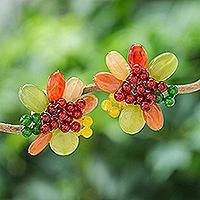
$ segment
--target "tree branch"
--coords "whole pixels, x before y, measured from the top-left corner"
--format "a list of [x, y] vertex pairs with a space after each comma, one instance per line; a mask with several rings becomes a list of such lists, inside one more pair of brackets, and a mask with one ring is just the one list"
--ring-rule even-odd
[[[176, 85], [178, 89], [178, 93], [181, 94], [183, 94], [192, 93], [200, 90], [200, 79], [195, 82], [189, 84], [181, 85]], [[2, 123], [0, 123], [0, 132], [10, 133], [14, 134], [18, 134], [21, 133], [22, 127], [23, 126], [18, 125], [14, 125]], [[101, 90], [94, 84], [90, 84], [84, 87], [83, 94], [85, 94], [98, 91]]]

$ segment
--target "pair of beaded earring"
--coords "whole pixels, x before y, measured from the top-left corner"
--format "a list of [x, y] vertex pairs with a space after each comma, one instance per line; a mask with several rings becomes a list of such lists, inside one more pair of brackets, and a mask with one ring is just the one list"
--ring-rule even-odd
[[111, 51], [106, 57], [106, 64], [111, 72], [99, 72], [94, 77], [94, 83], [84, 87], [83, 83], [78, 77], [73, 77], [66, 81], [63, 74], [58, 71], [51, 74], [48, 79], [46, 90], [43, 90], [32, 84], [27, 84], [20, 88], [19, 97], [23, 105], [31, 111], [30, 115], [23, 115], [20, 120], [22, 126], [17, 126], [0, 123], [0, 131], [7, 132], [20, 133], [27, 138], [34, 134], [36, 137], [30, 145], [28, 149], [29, 153], [34, 156], [40, 153], [49, 143], [52, 151], [59, 155], [68, 155], [72, 153], [77, 149], [79, 142], [79, 137], [90, 138], [94, 132], [91, 128], [93, 120], [88, 114], [97, 107], [98, 101], [96, 95], [84, 95], [99, 90], [109, 93], [109, 98], [105, 100], [101, 103], [101, 108], [114, 118], [119, 118], [119, 125], [124, 132], [130, 134], [135, 134], [141, 131], [146, 123], [152, 130], [157, 131], [163, 127], [164, 119], [162, 112], [158, 104], [163, 103], [168, 107], [172, 107], [175, 103], [175, 98], [178, 94], [194, 92], [200, 89], [200, 81], [191, 84], [179, 86], [169, 85], [165, 82], [175, 71], [178, 65], [178, 60], [174, 54], [169, 52], [164, 53], [156, 57], [148, 64], [148, 57], [146, 51], [142, 45], [138, 44], [133, 44], [128, 53], [128, 64], [121, 54], [115, 51]]

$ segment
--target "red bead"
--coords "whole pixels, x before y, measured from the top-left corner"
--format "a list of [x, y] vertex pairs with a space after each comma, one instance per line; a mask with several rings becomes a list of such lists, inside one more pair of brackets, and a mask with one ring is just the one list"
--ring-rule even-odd
[[72, 102], [68, 102], [65, 108], [67, 112], [73, 112], [75, 109], [75, 104]]
[[156, 96], [154, 92], [148, 92], [146, 95], [146, 99], [153, 101], [156, 99]]
[[137, 94], [142, 95], [144, 94], [145, 90], [145, 89], [144, 85], [140, 84], [141, 85], [137, 85], [135, 90]]
[[64, 98], [60, 98], [60, 100], [59, 98], [57, 102], [61, 108], [64, 108], [65, 107], [67, 102], [66, 101]]
[[158, 83], [158, 85], [157, 89], [161, 92], [165, 92], [167, 89], [167, 84], [164, 82], [162, 81]]
[[45, 123], [47, 124], [43, 124], [40, 128], [40, 131], [45, 134], [46, 133], [50, 132], [50, 128], [51, 130], [50, 125], [49, 123]]
[[139, 105], [140, 104], [144, 101], [144, 96], [140, 95], [136, 97], [136, 101]]
[[48, 112], [53, 115], [56, 115], [57, 111], [56, 105], [54, 104], [50, 104], [47, 109]]
[[145, 70], [143, 70], [140, 75], [139, 78], [139, 79], [143, 81], [147, 81], [149, 78], [149, 73]]
[[127, 94], [129, 95], [126, 95], [125, 99], [126, 103], [131, 104], [133, 104], [136, 100], [136, 96], [132, 94]]
[[68, 132], [70, 129], [70, 125], [67, 123], [64, 122], [60, 123], [60, 130], [63, 132]]
[[131, 70], [131, 73], [138, 75], [140, 75], [140, 74], [142, 71], [142, 69], [140, 65], [139, 64], [135, 64], [135, 66], [134, 64]]
[[124, 82], [122, 86], [123, 91], [127, 92], [131, 92], [132, 88], [132, 87], [129, 83], [125, 82]]
[[156, 81], [154, 80], [156, 79], [151, 78], [146, 82], [146, 86], [151, 89], [155, 89], [157, 85]]
[[131, 83], [132, 84], [136, 84], [138, 81], [138, 77], [136, 75], [130, 74], [127, 79], [127, 81]]
[[76, 119], [80, 119], [83, 115], [83, 113], [79, 110], [74, 110], [72, 113], [72, 117]]
[[61, 121], [65, 120], [68, 116], [68, 113], [64, 110], [60, 110], [60, 111], [57, 116], [60, 121]]
[[81, 126], [79, 122], [73, 122], [70, 126], [71, 131], [75, 132], [79, 132], [81, 128]]
[[53, 130], [57, 129], [59, 125], [57, 121], [57, 120], [54, 119], [50, 121], [50, 126], [52, 131]]
[[121, 91], [117, 91], [116, 93], [115, 91], [114, 98], [119, 102], [120, 102], [124, 100], [125, 98], [125, 94]]
[[148, 102], [144, 101], [140, 104], [141, 109], [146, 112], [147, 111], [150, 109], [150, 104]]
[[40, 117], [41, 117], [41, 121], [42, 123], [46, 123], [50, 121], [51, 119], [50, 115], [49, 114], [45, 112], [46, 113], [42, 113]]
[[73, 117], [69, 115], [68, 116], [65, 120], [65, 122], [70, 124], [73, 120]]
[[78, 109], [82, 110], [85, 109], [86, 105], [86, 102], [82, 99], [80, 99], [76, 101], [76, 105]]

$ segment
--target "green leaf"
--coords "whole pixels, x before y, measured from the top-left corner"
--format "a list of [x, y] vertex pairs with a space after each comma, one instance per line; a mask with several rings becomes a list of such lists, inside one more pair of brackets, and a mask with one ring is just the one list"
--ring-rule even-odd
[[178, 60], [174, 54], [169, 52], [165, 53], [164, 53], [154, 58], [149, 65], [147, 69], [150, 74], [150, 76], [154, 78], [158, 81], [163, 81], [170, 77], [175, 71], [178, 65]]
[[45, 93], [40, 89], [36, 86], [31, 84], [27, 84], [20, 88], [19, 95], [19, 97], [24, 106], [28, 108], [28, 109], [37, 113], [39, 113], [43, 112], [47, 109], [49, 102], [47, 97]]
[[132, 134], [138, 133], [144, 126], [145, 125], [145, 121], [143, 116], [143, 112], [139, 106], [137, 105], [130, 105], [126, 107], [122, 110], [122, 111], [119, 118], [119, 123], [122, 130], [127, 133]]

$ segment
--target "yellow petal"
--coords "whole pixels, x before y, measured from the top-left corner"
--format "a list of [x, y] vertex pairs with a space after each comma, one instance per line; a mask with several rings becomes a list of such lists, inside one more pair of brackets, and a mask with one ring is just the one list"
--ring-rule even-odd
[[71, 78], [70, 78], [66, 84], [65, 90], [64, 92], [64, 96], [63, 96], [68, 102], [70, 101], [74, 101], [80, 98], [81, 94], [82, 96], [84, 86], [82, 81], [79, 78], [73, 77]]
[[168, 52], [160, 55], [153, 59], [149, 65], [148, 69], [147, 69], [150, 74], [150, 76], [154, 78], [158, 81], [163, 81], [170, 77], [175, 71], [178, 65], [178, 60], [174, 54], [169, 52]]
[[119, 53], [115, 51], [111, 51], [111, 52], [107, 54], [106, 59], [106, 63], [108, 67], [111, 72], [117, 79], [121, 80], [125, 80], [129, 74], [130, 72], [129, 73], [129, 68], [127, 63], [123, 56]]
[[74, 152], [78, 146], [79, 142], [79, 140], [78, 136], [74, 133], [73, 132], [63, 133], [60, 129], [56, 130], [50, 143], [50, 146], [53, 151], [57, 154], [63, 156], [68, 155]]
[[19, 93], [19, 97], [24, 106], [28, 108], [30, 110], [34, 112], [39, 113], [43, 112], [47, 109], [49, 102], [47, 97], [43, 90], [42, 90], [36, 86], [31, 84], [27, 84], [20, 88]]
[[121, 129], [125, 132], [130, 134], [134, 134], [138, 132], [144, 127], [145, 123], [145, 121], [143, 116], [143, 112], [138, 105], [129, 105], [123, 109], [121, 113], [119, 118], [119, 122]]

